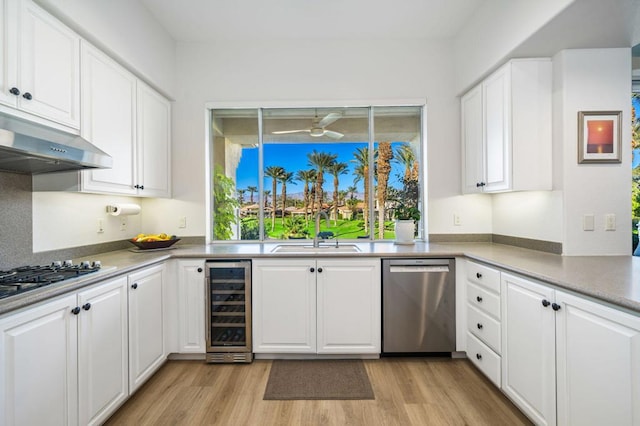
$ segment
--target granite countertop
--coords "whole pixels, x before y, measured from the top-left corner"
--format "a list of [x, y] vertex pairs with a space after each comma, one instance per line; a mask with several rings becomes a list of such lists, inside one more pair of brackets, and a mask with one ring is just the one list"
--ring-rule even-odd
[[347, 258], [372, 257], [463, 257], [536, 279], [560, 288], [566, 289], [604, 301], [640, 315], [640, 257], [626, 256], [562, 256], [505, 245], [489, 243], [417, 243], [413, 245], [396, 245], [391, 242], [356, 243], [359, 253], [333, 253], [329, 250], [300, 250], [302, 252], [272, 253], [279, 243], [186, 245], [177, 244], [174, 249], [162, 251], [138, 252], [122, 250], [105, 253], [91, 257], [102, 261], [103, 271], [78, 279], [55, 284], [4, 300], [0, 300], [0, 314], [14, 310], [52, 297], [79, 289], [105, 279], [117, 276], [173, 258], [188, 258], [221, 259], [297, 257], [302, 258], [343, 257]]

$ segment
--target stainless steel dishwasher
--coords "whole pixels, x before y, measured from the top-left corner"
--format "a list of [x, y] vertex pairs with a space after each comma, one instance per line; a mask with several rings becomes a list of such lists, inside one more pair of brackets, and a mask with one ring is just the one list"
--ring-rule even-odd
[[383, 273], [382, 279], [383, 295], [383, 354], [451, 353], [456, 351], [455, 302], [455, 259], [382, 259]]

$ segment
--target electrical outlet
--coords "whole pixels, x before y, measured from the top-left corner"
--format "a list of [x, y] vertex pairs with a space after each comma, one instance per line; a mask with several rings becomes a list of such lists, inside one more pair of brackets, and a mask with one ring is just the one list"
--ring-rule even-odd
[[595, 218], [593, 214], [585, 214], [583, 217], [583, 230], [586, 231], [594, 231], [595, 229]]
[[616, 215], [614, 214], [605, 214], [605, 231], [615, 231], [616, 229]]
[[104, 226], [103, 219], [97, 219], [97, 233], [104, 233]]
[[459, 214], [455, 213], [454, 212], [453, 218], [453, 222], [454, 226], [461, 226], [461, 219]]
[[179, 223], [178, 227], [181, 228], [186, 228], [186, 218], [187, 217], [183, 216], [179, 218]]
[[121, 217], [120, 220], [120, 231], [126, 231], [127, 227], [127, 218], [125, 217]]

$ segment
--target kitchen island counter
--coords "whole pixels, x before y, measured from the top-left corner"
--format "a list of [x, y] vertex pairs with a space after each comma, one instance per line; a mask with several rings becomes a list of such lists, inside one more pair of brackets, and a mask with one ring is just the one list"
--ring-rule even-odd
[[274, 243], [256, 244], [251, 243], [233, 244], [177, 245], [171, 250], [136, 253], [126, 250], [114, 251], [95, 256], [102, 261], [104, 271], [75, 280], [56, 284], [4, 300], [0, 300], [0, 314], [11, 311], [68, 292], [172, 258], [233, 259], [291, 257], [355, 257], [463, 257], [542, 281], [546, 283], [600, 300], [639, 314], [640, 310], [640, 258], [631, 256], [563, 256], [494, 243], [418, 243], [411, 245], [397, 245], [391, 242], [355, 243], [359, 251], [355, 253], [335, 253], [316, 250], [279, 253], [272, 253], [279, 244]]

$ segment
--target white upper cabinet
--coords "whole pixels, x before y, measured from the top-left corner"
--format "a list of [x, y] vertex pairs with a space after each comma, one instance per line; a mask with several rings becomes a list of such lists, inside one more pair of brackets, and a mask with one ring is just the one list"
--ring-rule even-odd
[[81, 135], [113, 158], [113, 167], [109, 169], [86, 170], [82, 172], [82, 190], [89, 192], [103, 192], [136, 195], [138, 191], [135, 187], [136, 183], [136, 77], [93, 46], [83, 41], [82, 46], [82, 108]]
[[170, 156], [171, 146], [170, 141], [171, 129], [170, 125], [171, 115], [171, 107], [169, 101], [144, 83], [138, 80], [137, 91], [137, 161], [138, 170], [136, 186], [138, 190], [138, 195], [149, 197], [171, 197], [171, 165]]
[[550, 59], [518, 59], [508, 62], [461, 98], [461, 117], [463, 193], [518, 191], [527, 190], [552, 190], [551, 158], [551, 89], [552, 65]]
[[1, 90], [0, 103], [12, 108], [3, 108], [3, 111], [25, 118], [38, 121], [42, 118], [62, 125], [64, 129], [72, 131], [80, 128], [80, 37], [30, 0], [3, 0], [1, 4], [2, 8], [2, 36], [1, 43], [3, 49], [0, 80]]

